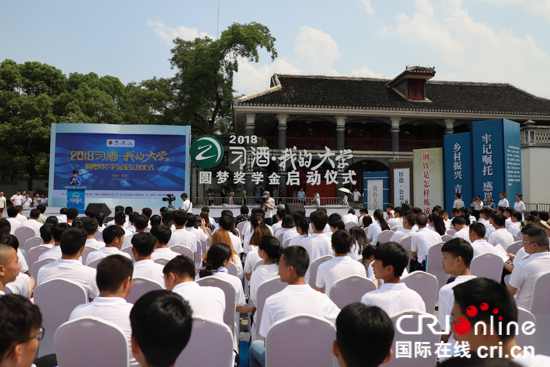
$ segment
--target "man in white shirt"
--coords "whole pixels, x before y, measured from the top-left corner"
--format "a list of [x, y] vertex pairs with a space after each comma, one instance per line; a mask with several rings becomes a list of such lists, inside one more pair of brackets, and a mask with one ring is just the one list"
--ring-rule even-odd
[[120, 211], [115, 213], [114, 220], [108, 225], [116, 225], [120, 227], [124, 230], [125, 234], [125, 237], [131, 235], [133, 231], [128, 230], [126, 227], [126, 214], [122, 211]]
[[509, 202], [506, 198], [506, 196], [505, 192], [500, 192], [499, 195], [500, 200], [499, 201], [497, 206], [500, 207], [506, 208], [510, 207]]
[[394, 217], [389, 219], [388, 221], [388, 225], [392, 228], [398, 227], [403, 224], [403, 209], [400, 207], [398, 207], [394, 209]]
[[18, 213], [15, 218], [21, 222], [24, 222], [28, 220], [28, 218], [23, 215], [23, 208], [21, 206], [17, 206], [16, 208], [18, 211]]
[[192, 259], [182, 255], [179, 255], [166, 264], [163, 270], [166, 289], [178, 294], [188, 301], [194, 312], [194, 317], [205, 317], [219, 322], [223, 324], [224, 322], [223, 318], [225, 310], [225, 297], [224, 293], [220, 288], [214, 287], [201, 287], [194, 281], [196, 272], [195, 265]]
[[319, 266], [316, 277], [316, 291], [323, 292], [328, 295], [334, 283], [343, 278], [353, 275], [361, 276], [366, 278], [366, 272], [365, 268], [362, 264], [348, 256], [352, 243], [352, 238], [348, 231], [344, 230], [337, 230], [331, 237], [332, 248], [335, 254], [335, 257]]
[[54, 241], [52, 246], [49, 250], [45, 252], [40, 255], [38, 261], [43, 259], [48, 258], [60, 259], [62, 255], [61, 248], [60, 246], [62, 233], [66, 230], [70, 228], [70, 225], [66, 223], [60, 223], [52, 228], [51, 233]]
[[66, 223], [67, 221], [67, 208], [61, 208], [59, 213], [61, 214], [57, 215], [57, 216], [59, 223]]
[[462, 196], [460, 193], [456, 193], [455, 195], [455, 199], [453, 205], [453, 209], [460, 209], [465, 207], [464, 201], [462, 200]]
[[[292, 220], [292, 227], [285, 231], [282, 242], [279, 244], [284, 247], [285, 242], [290, 239], [292, 239], [299, 236], [299, 234], [297, 228], [297, 224], [303, 217], [301, 213], [295, 213], [291, 216]], [[289, 215], [285, 215], [286, 221], [290, 222], [289, 218], [287, 217], [291, 217]]]
[[179, 254], [169, 249], [167, 245], [170, 240], [172, 233], [170, 229], [167, 226], [159, 225], [152, 228], [150, 232], [156, 238], [155, 249], [151, 256], [151, 259], [154, 260], [161, 258], [170, 260], [179, 255]]
[[390, 239], [390, 242], [394, 242], [401, 243], [402, 240], [406, 237], [410, 236], [415, 233], [413, 229], [412, 229], [415, 224], [415, 216], [411, 214], [404, 218], [403, 219], [403, 229], [395, 232]]
[[98, 222], [94, 219], [88, 219], [84, 221], [83, 226], [84, 231], [87, 233], [86, 247], [92, 248], [98, 250], [105, 247], [105, 242], [96, 240], [94, 236], [97, 231], [98, 233]]
[[181, 197], [183, 201], [182, 205], [181, 210], [187, 213], [192, 213], [193, 204], [191, 202], [188, 198], [188, 196], [186, 193], [182, 193], [181, 196]]
[[35, 232], [35, 236], [39, 236], [40, 230], [42, 224], [37, 221], [40, 215], [40, 211], [37, 209], [32, 209], [30, 212], [30, 219], [24, 222], [21, 222], [21, 227], [27, 227], [33, 229]]
[[159, 283], [164, 288], [163, 266], [154, 262], [151, 258], [151, 254], [153, 253], [155, 247], [156, 239], [150, 232], [141, 232], [135, 234], [132, 238], [132, 252], [136, 261], [134, 264], [134, 278], [144, 278]]
[[103, 238], [105, 242], [105, 246], [98, 250], [90, 252], [86, 260], [86, 265], [88, 265], [93, 261], [104, 258], [111, 255], [120, 255], [127, 258], [131, 260], [131, 256], [127, 253], [120, 251], [124, 238], [124, 229], [116, 225], [107, 227], [103, 232]]
[[260, 204], [260, 208], [265, 211], [265, 213], [264, 220], [267, 225], [271, 226], [273, 222], [272, 219], [273, 214], [273, 210], [275, 206], [275, 202], [273, 198], [271, 198], [269, 191], [264, 191], [263, 193], [263, 197], [266, 201], [262, 204]]
[[67, 223], [72, 225], [73, 220], [74, 220], [78, 217], [79, 213], [78, 209], [74, 208], [71, 208], [67, 209]]
[[144, 215], [139, 215], [135, 216], [133, 225], [135, 229], [135, 232], [125, 236], [124, 242], [122, 248], [123, 249], [130, 247], [131, 247], [132, 239], [135, 234], [139, 233], [143, 233], [145, 232], [149, 222], [149, 219]]
[[279, 230], [280, 229], [282, 225], [282, 221], [285, 215], [286, 215], [286, 211], [283, 209], [278, 209], [276, 213], [276, 216], [277, 222], [272, 225], [272, 229], [275, 235], [277, 234], [277, 230]]
[[494, 213], [492, 217], [492, 222], [495, 229], [496, 230], [489, 235], [488, 241], [491, 245], [495, 246], [499, 243], [505, 251], [511, 243], [515, 242], [515, 241], [512, 235], [509, 231], [505, 229], [505, 218], [502, 214], [498, 213]]
[[[454, 320], [466, 319], [471, 326], [471, 332], [465, 332], [454, 326], [453, 338], [461, 345], [468, 345], [470, 351], [477, 351], [485, 357], [494, 358], [502, 356], [515, 362], [522, 366], [550, 366], [550, 356], [534, 355], [522, 347], [518, 346], [515, 340], [516, 328], [525, 327], [520, 322], [518, 326], [518, 310], [512, 296], [503, 285], [487, 278], [475, 278], [458, 285], [453, 288], [455, 302], [452, 311], [452, 316]], [[483, 324], [476, 327], [474, 333], [474, 326], [479, 323]], [[498, 314], [494, 315], [493, 310], [498, 310]], [[530, 328], [531, 333], [535, 328]], [[486, 309], [484, 305], [490, 305]]]
[[[185, 216], [186, 220], [185, 229], [187, 231], [195, 234], [198, 241], [210, 241], [210, 236], [206, 229], [205, 224], [206, 224], [205, 220], [191, 213], [186, 213]], [[195, 225], [200, 222], [200, 228], [196, 228]]]
[[473, 249], [473, 256], [474, 258], [485, 253], [492, 253], [498, 256], [498, 252], [494, 246], [487, 242], [484, 238], [486, 232], [486, 228], [483, 224], [479, 222], [475, 222], [470, 225], [469, 230], [469, 236], [471, 245]]
[[483, 208], [480, 212], [480, 218], [479, 222], [483, 224], [486, 228], [486, 236], [488, 237], [495, 229], [491, 223], [491, 219], [493, 212], [493, 210], [489, 208]]
[[456, 231], [453, 237], [454, 238], [461, 238], [468, 242], [470, 242], [469, 235], [469, 231], [467, 221], [465, 217], [463, 216], [458, 216], [454, 218], [453, 217], [452, 224], [455, 231]]
[[20, 271], [21, 265], [18, 261], [17, 251], [12, 247], [8, 245], [4, 244], [0, 244], [0, 296], [4, 295], [4, 289], [7, 284], [15, 281]]
[[[279, 264], [279, 274], [282, 282], [288, 283], [288, 286], [282, 291], [271, 296], [266, 300], [263, 311], [259, 332], [260, 336], [265, 338], [269, 330], [274, 323], [280, 320], [300, 314], [309, 314], [326, 320], [334, 324], [340, 310], [330, 299], [327, 295], [317, 292], [305, 283], [305, 275], [310, 264], [310, 260], [307, 252], [302, 246], [292, 246], [284, 249]], [[249, 367], [265, 366], [265, 346], [263, 340], [257, 340], [251, 344], [249, 351]]]
[[[382, 279], [385, 283], [377, 290], [366, 293], [362, 298], [361, 302], [369, 306], [377, 306], [383, 309], [390, 317], [401, 311], [408, 309], [412, 309], [426, 312], [425, 304], [420, 295], [413, 290], [408, 288], [400, 279], [407, 265], [408, 255], [405, 249], [399, 244], [392, 242], [388, 242], [377, 246], [374, 252], [375, 261], [372, 265], [376, 279]], [[423, 229], [423, 231], [429, 231], [429, 229]]]
[[6, 208], [6, 204], [7, 200], [3, 192], [0, 192], [0, 218], [2, 217], [3, 213], [4, 212]]
[[173, 246], [178, 245], [190, 248], [194, 253], [197, 251], [197, 246], [199, 245], [199, 241], [195, 233], [185, 230], [185, 225], [187, 221], [186, 217], [187, 217], [186, 213], [180, 210], [172, 212], [172, 216], [173, 222], [176, 229], [172, 234], [170, 239], [168, 243], [168, 248]]
[[514, 236], [518, 236], [519, 235], [521, 230], [522, 214], [518, 211], [514, 211], [511, 216], [511, 220], [512, 224], [508, 227], [508, 231]]
[[514, 209], [512, 208], [505, 208], [503, 213], [506, 219], [505, 223], [505, 227], [508, 231], [509, 228], [512, 224], [512, 214], [514, 211]]
[[15, 207], [12, 206], [7, 209], [8, 218], [7, 219], [10, 223], [11, 226], [10, 233], [11, 234], [13, 235], [16, 229], [20, 227], [22, 222], [15, 218], [19, 214], [19, 210]]
[[355, 214], [355, 210], [353, 209], [349, 209], [348, 214], [347, 214], [342, 217], [342, 222], [343, 220], [344, 224], [351, 223], [358, 223], [358, 219], [356, 215]]
[[326, 214], [322, 211], [318, 210], [310, 214], [310, 219], [313, 233], [301, 241], [300, 245], [305, 248], [308, 253], [309, 258], [311, 262], [320, 257], [327, 255], [333, 255], [332, 247], [330, 237], [323, 234], [323, 230], [327, 224], [328, 218]]
[[352, 194], [354, 204], [360, 204], [360, 200], [362, 196], [360, 192], [359, 193], [358, 188], [355, 188], [353, 193]]
[[98, 265], [96, 279], [99, 295], [90, 303], [79, 305], [72, 312], [68, 321], [83, 317], [96, 317], [116, 325], [122, 329], [127, 339], [128, 343], [129, 358], [130, 366], [139, 366], [131, 352], [131, 339], [132, 333], [129, 316], [133, 305], [125, 300], [132, 288], [132, 284], [133, 264], [129, 258], [116, 254], [105, 257]]
[[430, 247], [438, 243], [442, 242], [441, 237], [437, 232], [429, 230], [426, 226], [427, 224], [427, 217], [424, 213], [420, 213], [415, 217], [416, 224], [419, 228], [417, 232], [412, 235], [411, 240], [411, 257], [419, 263], [425, 270], [425, 264], [424, 264], [427, 259], [428, 252]]
[[15, 195], [14, 195], [10, 198], [10, 202], [11, 202], [13, 206], [21, 206], [22, 204], [23, 197], [20, 190], [17, 190]]
[[538, 276], [543, 273], [550, 271], [550, 262], [549, 239], [544, 230], [537, 228], [532, 228], [524, 231], [523, 240], [524, 250], [529, 256], [514, 266], [508, 286], [508, 289], [515, 299], [518, 306], [528, 309], [530, 309], [534, 290], [534, 284]]
[[36, 283], [39, 285], [49, 280], [59, 278], [72, 281], [82, 286], [85, 290], [88, 298], [92, 299], [98, 296], [99, 292], [95, 281], [96, 273], [96, 269], [85, 266], [79, 260], [84, 250], [86, 239], [86, 233], [81, 228], [70, 228], [62, 232], [60, 246], [62, 253], [61, 259], [57, 259], [55, 262], [45, 265], [39, 270]]
[[450, 230], [452, 227], [452, 222], [449, 218], [449, 214], [447, 211], [443, 210], [441, 210], [439, 215], [443, 220], [445, 225], [446, 231]]

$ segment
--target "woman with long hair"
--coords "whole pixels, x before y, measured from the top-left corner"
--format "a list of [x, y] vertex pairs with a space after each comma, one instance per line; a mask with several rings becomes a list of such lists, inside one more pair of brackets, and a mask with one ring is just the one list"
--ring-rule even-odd
[[201, 212], [199, 217], [205, 220], [205, 227], [209, 229], [212, 233], [214, 230], [214, 228], [210, 221], [209, 214], [208, 212]]
[[[287, 247], [298, 245], [299, 245], [302, 240], [303, 239], [308, 236], [309, 236], [309, 224], [305, 218], [300, 218], [302, 219], [299, 219], [297, 224], [296, 229], [299, 235], [291, 239]], [[284, 243], [282, 245], [284, 248]]]
[[262, 215], [256, 214], [255, 214], [250, 217], [249, 221], [250, 225], [250, 233], [249, 233], [244, 237], [243, 246], [243, 251], [246, 255], [247, 254], [251, 251], [250, 244], [251, 239], [253, 234], [254, 234], [256, 228], [260, 226], [265, 224], [264, 220]]
[[209, 276], [216, 276], [231, 283], [236, 291], [236, 312], [242, 313], [246, 313], [250, 312], [250, 307], [246, 306], [244, 294], [241, 282], [238, 278], [228, 273], [228, 267], [232, 257], [232, 246], [224, 243], [217, 242], [212, 245], [208, 251], [202, 265], [202, 268], [199, 272], [200, 279]]
[[261, 225], [257, 226], [252, 234], [251, 239], [249, 244], [251, 249], [248, 253], [245, 261], [244, 272], [247, 279], [250, 280], [252, 273], [253, 269], [257, 262], [261, 259], [258, 252], [258, 246], [261, 240], [265, 236], [271, 236], [271, 232], [265, 223]]
[[[264, 260], [264, 264], [258, 266], [253, 272], [249, 282], [250, 288], [250, 298], [254, 306], [257, 304], [257, 291], [259, 287], [263, 282], [278, 276], [278, 272], [279, 266], [278, 262], [283, 250], [278, 240], [275, 237], [267, 235], [269, 236], [263, 236], [258, 245], [258, 254], [260, 258]], [[253, 307], [252, 314], [256, 308]]]
[[[238, 278], [242, 280], [244, 276], [244, 271], [243, 273], [242, 265], [239, 254], [235, 251], [229, 232], [224, 230], [218, 230], [213, 233], [212, 238], [212, 243], [224, 243], [230, 246], [232, 253], [231, 262], [235, 264], [237, 268], [237, 274]], [[203, 255], [203, 262], [204, 262], [210, 249], [209, 249], [205, 255]]]
[[350, 229], [349, 231], [351, 235], [353, 243], [350, 250], [349, 256], [353, 258], [354, 260], [358, 260], [362, 258], [362, 254], [364, 249], [369, 245], [364, 231], [361, 227], [356, 226]]
[[375, 221], [368, 227], [367, 240], [369, 240], [371, 245], [376, 246], [377, 244], [378, 235], [384, 230], [390, 230], [390, 228], [386, 221], [385, 221], [383, 213], [381, 209], [376, 209], [373, 215]]
[[234, 236], [239, 237], [240, 234], [239, 233], [235, 226], [235, 219], [232, 211], [230, 210], [223, 210], [221, 213], [221, 217], [227, 216], [230, 220], [230, 229], [228, 229]]
[[428, 224], [430, 227], [430, 229], [436, 232], [441, 236], [445, 235], [446, 231], [446, 229], [444, 221], [442, 217], [441, 217], [437, 214], [431, 213], [428, 217]]

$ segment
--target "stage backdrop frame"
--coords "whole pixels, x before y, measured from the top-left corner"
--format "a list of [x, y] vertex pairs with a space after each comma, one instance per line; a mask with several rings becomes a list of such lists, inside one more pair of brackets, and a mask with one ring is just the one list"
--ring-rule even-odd
[[[113, 136], [112, 139], [117, 139], [114, 135], [119, 135], [118, 140], [125, 140], [124, 136], [135, 135], [161, 135], [184, 136], [185, 148], [184, 186], [179, 189], [174, 188], [167, 190], [157, 190], [147, 189], [138, 191], [149, 191], [156, 194], [172, 193], [178, 199], [172, 204], [177, 207], [182, 205], [182, 201], [180, 196], [183, 191], [190, 195], [191, 163], [189, 152], [191, 141], [191, 126], [141, 125], [121, 125], [99, 124], [52, 124], [51, 127], [49, 183], [48, 193], [50, 200], [50, 206], [55, 207], [66, 207], [67, 204], [66, 197], [59, 197], [59, 188], [56, 189], [56, 178], [55, 174], [56, 160], [56, 151], [58, 134], [104, 134], [106, 139], [111, 139], [108, 135]], [[167, 206], [167, 202], [162, 202], [162, 196], [158, 196], [151, 198], [123, 198], [124, 195], [114, 198], [96, 196], [92, 195], [86, 194], [86, 206], [90, 203], [104, 203], [110, 207], [117, 205], [157, 208]], [[67, 182], [62, 182], [62, 186], [69, 184], [69, 175], [67, 175]], [[89, 183], [83, 180], [81, 185], [88, 185]], [[122, 147], [113, 145], [111, 148], [120, 148]], [[119, 191], [124, 194], [124, 189]], [[106, 141], [105, 149], [108, 149]], [[121, 174], [126, 171], [120, 171]], [[180, 151], [178, 155], [182, 155]]]

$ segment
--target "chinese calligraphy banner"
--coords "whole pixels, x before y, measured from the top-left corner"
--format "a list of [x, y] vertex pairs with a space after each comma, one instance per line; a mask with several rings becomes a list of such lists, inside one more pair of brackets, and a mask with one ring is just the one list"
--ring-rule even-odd
[[[463, 133], [461, 134], [452, 134], [444, 136], [444, 164], [445, 172], [444, 176], [445, 180], [445, 208], [450, 210], [453, 205], [455, 194], [459, 193], [462, 195], [464, 202], [469, 204], [474, 196], [472, 184], [472, 162], [471, 133]], [[483, 201], [485, 199], [482, 195]]]
[[386, 205], [389, 201], [390, 197], [389, 190], [389, 171], [383, 171], [381, 172], [363, 172], [364, 192], [364, 204], [371, 214], [374, 210], [379, 209], [386, 210]]
[[118, 204], [123, 199], [148, 199], [155, 202], [149, 205], [161, 206], [161, 198], [171, 193], [179, 197], [181, 192], [188, 191], [190, 186], [189, 143], [190, 127], [175, 126], [72, 124], [52, 124], [50, 168], [50, 196], [54, 201], [53, 206], [65, 206], [67, 192], [61, 188], [69, 183], [73, 171], [77, 169], [82, 185], [91, 186], [86, 192], [86, 202], [98, 201], [105, 202], [110, 199]]
[[504, 191], [509, 202], [515, 202], [515, 195], [522, 191], [521, 172], [520, 129], [519, 123], [504, 119], [472, 122], [471, 132], [473, 159], [473, 187], [475, 195], [491, 196], [498, 202], [498, 192]]
[[440, 205], [444, 204], [443, 166], [443, 148], [431, 148], [429, 149], [419, 149], [413, 150], [413, 176], [414, 198], [414, 206], [421, 208], [426, 215], [431, 214], [431, 209], [436, 205]]

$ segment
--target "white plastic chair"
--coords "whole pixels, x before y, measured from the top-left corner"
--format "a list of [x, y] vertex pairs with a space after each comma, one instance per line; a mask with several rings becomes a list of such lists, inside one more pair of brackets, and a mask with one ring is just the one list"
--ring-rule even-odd
[[96, 248], [90, 247], [85, 246], [84, 250], [81, 256], [83, 265], [84, 264], [86, 264], [86, 261], [89, 254], [90, 253], [97, 250]]
[[[59, 367], [66, 367], [77, 366], [81, 367], [112, 366], [118, 366], [127, 367], [129, 364], [129, 349], [128, 340], [123, 330], [118, 326], [112, 323], [96, 317], [83, 317], [66, 322], [59, 327], [55, 333], [54, 339], [57, 362]], [[42, 349], [42, 341], [39, 348]]]
[[266, 262], [262, 259], [259, 260], [254, 264], [252, 272], [254, 272], [259, 266], [264, 264]]
[[29, 268], [31, 268], [34, 263], [38, 261], [39, 257], [40, 256], [44, 253], [51, 249], [45, 246], [36, 246], [38, 247], [33, 247], [29, 250], [27, 252], [26, 257], [26, 261]]
[[456, 232], [454, 229], [449, 229], [451, 230], [447, 230], [446, 233], [448, 235], [452, 237], [453, 237]]
[[431, 314], [435, 314], [435, 306], [438, 296], [438, 292], [439, 286], [437, 277], [435, 275], [421, 271], [416, 271], [411, 273], [407, 276], [401, 279], [404, 284], [409, 288], [417, 292], [422, 298], [424, 302], [426, 307], [426, 311]]
[[[435, 331], [440, 333], [441, 329], [440, 323], [435, 316], [427, 313], [416, 310], [405, 310], [390, 317], [394, 324], [395, 330], [395, 334], [392, 346], [392, 351], [398, 351], [396, 343], [409, 342], [413, 347], [418, 343], [429, 343], [423, 345], [429, 345], [431, 351], [431, 346], [440, 341], [441, 335], [432, 333], [427, 325], [432, 324]], [[428, 357], [423, 359], [420, 355], [415, 358], [395, 358], [395, 353], [393, 358], [384, 366], [399, 367], [423, 367], [436, 365], [437, 354], [432, 351]], [[411, 334], [421, 329], [421, 334]], [[424, 317], [420, 320], [421, 314]], [[401, 334], [400, 330], [405, 332]]]
[[371, 291], [376, 290], [376, 284], [370, 279], [356, 275], [351, 275], [335, 282], [329, 291], [329, 298], [341, 309], [347, 305], [356, 302], [360, 302], [363, 295]]
[[408, 259], [407, 264], [409, 264], [411, 257], [411, 248], [412, 242], [411, 244], [412, 238], [412, 236], [410, 235], [403, 238], [402, 239], [400, 243], [402, 247], [406, 250], [408, 255]]
[[233, 338], [231, 330], [226, 325], [207, 318], [193, 318], [193, 324], [191, 336], [189, 342], [176, 361], [175, 367], [201, 366], [228, 366], [233, 358]]
[[351, 228], [358, 226], [359, 226], [358, 223], [353, 222], [349, 222], [345, 224], [345, 228], [348, 232]]
[[34, 229], [24, 226], [18, 228], [14, 231], [14, 235], [17, 237], [19, 244], [25, 244], [27, 240], [31, 238], [36, 237], [36, 233]]
[[236, 301], [236, 291], [231, 283], [227, 281], [217, 277], [213, 276], [208, 276], [197, 280], [197, 284], [201, 286], [208, 286], [220, 288], [224, 292], [225, 298], [225, 302], [226, 306], [224, 314], [224, 322], [229, 328], [233, 333], [235, 325]]
[[129, 254], [132, 260], [132, 262], [135, 262], [135, 260], [132, 250], [133, 246], [131, 246], [121, 249], [121, 251], [126, 253]]
[[392, 227], [391, 230], [393, 232], [397, 232], [398, 228], [397, 225], [396, 227]]
[[446, 242], [452, 240], [453, 238], [453, 236], [446, 234], [442, 236], [441, 237], [442, 242]]
[[515, 255], [523, 246], [523, 241], [518, 241], [509, 245], [507, 249], [506, 248], [506, 252], [511, 253]]
[[36, 279], [37, 279], [39, 270], [43, 266], [56, 261], [56, 259], [54, 258], [44, 258], [44, 259], [36, 261], [30, 268], [30, 274]]
[[96, 259], [92, 261], [88, 264], [87, 265], [87, 266], [92, 268], [97, 269], [98, 264], [105, 258], [99, 258], [97, 259]]
[[[205, 251], [203, 244], [200, 241], [197, 246], [197, 250], [194, 255], [195, 257], [194, 262], [195, 260], [195, 268], [198, 269], [200, 268], [202, 261], [202, 256], [204, 255]], [[203, 251], [204, 249], [204, 253]]]
[[441, 249], [444, 243], [439, 243], [430, 247], [428, 251], [427, 262], [425, 271], [436, 276], [439, 283], [437, 291], [444, 285], [446, 284], [450, 276], [443, 271], [442, 265], [443, 255]]
[[314, 289], [316, 289], [315, 282], [316, 284], [316, 279], [318, 267], [323, 263], [333, 258], [333, 256], [331, 255], [326, 255], [312, 261], [308, 269], [309, 275], [309, 280], [308, 284]]
[[285, 240], [283, 246], [283, 248], [285, 248], [289, 246], [292, 239], [293, 238], [288, 238], [290, 239]]
[[[537, 324], [535, 316], [530, 312], [522, 307], [518, 307], [518, 335], [515, 336], [515, 340], [519, 347], [524, 348], [528, 346], [532, 346], [535, 338], [535, 334], [529, 335], [525, 334], [522, 330], [522, 326], [527, 322], [531, 322], [535, 325], [535, 329], [537, 328]], [[530, 330], [533, 331], [532, 327]]]
[[237, 224], [237, 229], [241, 235], [243, 233], [243, 229], [245, 225], [248, 222], [244, 221]]
[[103, 241], [103, 233], [98, 231], [94, 234], [94, 238], [98, 241], [104, 242]]
[[279, 244], [281, 244], [282, 246], [283, 242], [284, 235], [286, 232], [287, 231], [280, 233], [277, 237], [277, 238], [279, 242]]
[[259, 340], [259, 327], [260, 329], [262, 315], [265, 302], [270, 296], [279, 292], [283, 290], [288, 284], [280, 281], [280, 277], [278, 276], [268, 280], [260, 284], [257, 291], [257, 297], [256, 312], [254, 316], [254, 325], [252, 328], [251, 333], [252, 341]]
[[230, 260], [229, 265], [228, 272], [229, 274], [234, 276], [238, 276], [238, 269], [236, 264], [231, 261]]
[[158, 259], [152, 260], [156, 263], [164, 266], [165, 265], [172, 259], [164, 258], [156, 258]]
[[34, 290], [34, 303], [39, 306], [42, 314], [42, 326], [45, 331], [44, 337], [40, 343], [38, 357], [55, 353], [54, 342], [54, 335], [59, 326], [68, 321], [71, 313], [75, 307], [88, 302], [88, 297], [84, 288], [80, 285], [76, 283], [62, 279], [52, 279], [38, 285]]
[[194, 254], [192, 250], [192, 249], [189, 248], [184, 246], [179, 245], [175, 245], [169, 248], [171, 250], [187, 257], [191, 259], [192, 260], [194, 260]]
[[36, 237], [32, 237], [26, 240], [23, 245], [23, 249], [28, 253], [28, 251], [32, 248], [40, 245], [43, 244], [43, 241], [41, 237], [37, 236]]
[[550, 350], [548, 346], [550, 343], [550, 307], [547, 306], [550, 304], [550, 292], [548, 292], [548, 285], [550, 281], [550, 271], [539, 275], [534, 284], [533, 295], [530, 312], [535, 316], [537, 322], [535, 335], [533, 345], [537, 354], [542, 354], [550, 356]]
[[480, 277], [488, 278], [496, 281], [500, 283], [501, 279], [503, 270], [503, 262], [501, 257], [497, 255], [490, 253], [484, 253], [473, 258], [470, 266], [471, 274]]
[[271, 327], [266, 335], [265, 344], [265, 349], [266, 367], [297, 366], [333, 367], [334, 362], [334, 358], [332, 354], [332, 345], [335, 338], [335, 328], [331, 323], [323, 319], [310, 315], [297, 315], [275, 322]]
[[382, 244], [387, 242], [390, 241], [391, 237], [393, 236], [394, 232], [390, 230], [384, 230], [378, 235], [377, 242], [378, 244]]
[[517, 243], [517, 241], [521, 241], [523, 240], [521, 235], [516, 235], [512, 237], [514, 238]]
[[132, 289], [128, 296], [127, 295], [126, 301], [133, 304], [142, 296], [147, 293], [151, 291], [158, 290], [162, 290], [164, 286], [157, 282], [149, 279], [137, 277], [132, 280], [133, 282]]

